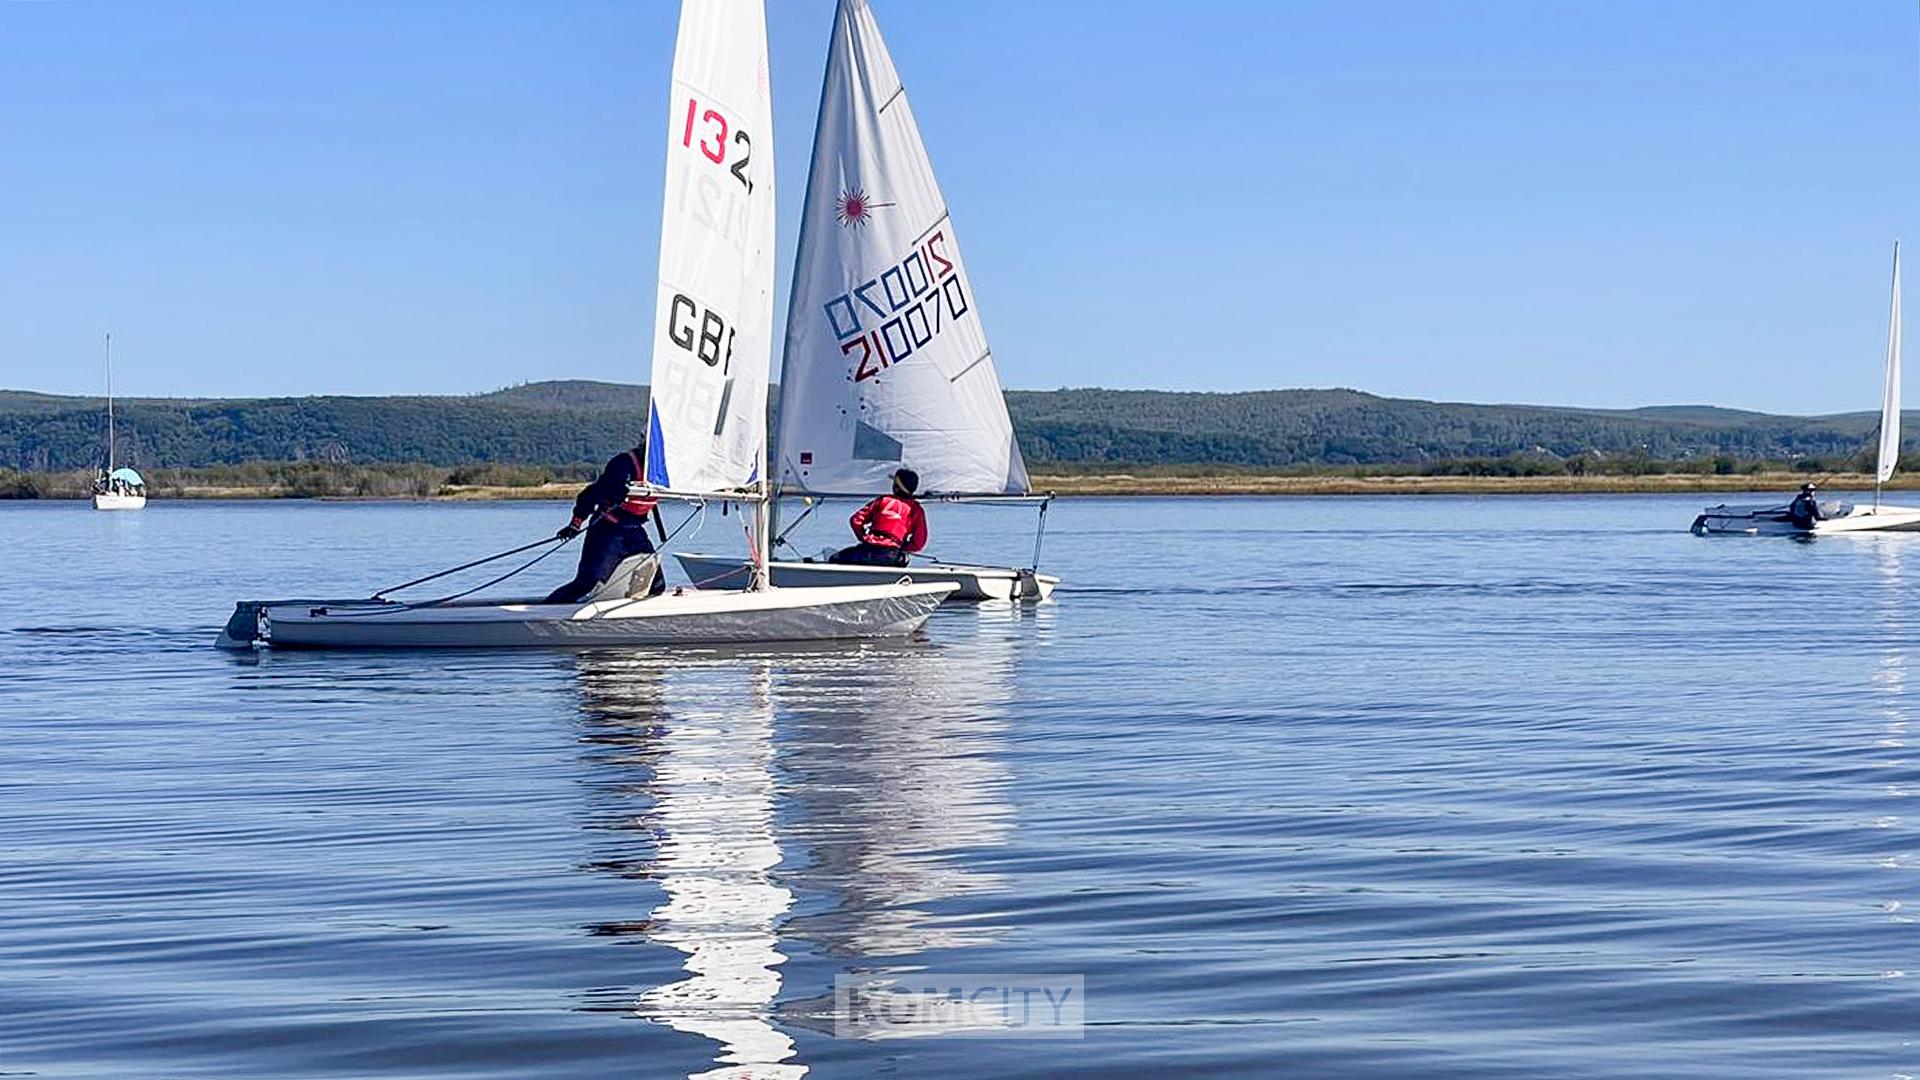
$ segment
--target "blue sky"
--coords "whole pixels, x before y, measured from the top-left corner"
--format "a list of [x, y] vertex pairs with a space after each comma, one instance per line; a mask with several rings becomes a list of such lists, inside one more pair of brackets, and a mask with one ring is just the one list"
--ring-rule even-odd
[[[1906, 0], [1838, 4], [1643, 0], [1154, 0], [874, 0], [942, 179], [1006, 383], [1018, 389], [1089, 385], [1217, 390], [1329, 385], [1426, 398], [1600, 405], [1705, 402], [1797, 413], [1872, 408], [1877, 402], [1889, 244], [1913, 223], [1920, 150], [1920, 17]], [[138, 394], [459, 393], [550, 377], [645, 381], [674, 4], [661, 0], [183, 2], [175, 0], [0, 2], [0, 387], [96, 393], [101, 332], [114, 331], [121, 390]], [[793, 243], [832, 0], [769, 0], [785, 252]]]

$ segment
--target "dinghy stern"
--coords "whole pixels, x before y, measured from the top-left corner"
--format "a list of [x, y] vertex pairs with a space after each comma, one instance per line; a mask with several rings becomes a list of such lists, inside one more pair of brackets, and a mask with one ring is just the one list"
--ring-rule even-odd
[[234, 651], [250, 650], [265, 644], [270, 628], [266, 616], [267, 601], [239, 601], [215, 642], [216, 647]]

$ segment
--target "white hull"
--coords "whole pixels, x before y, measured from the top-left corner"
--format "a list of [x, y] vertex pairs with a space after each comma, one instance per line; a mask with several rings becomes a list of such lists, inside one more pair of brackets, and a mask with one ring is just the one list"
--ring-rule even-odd
[[[916, 583], [938, 583], [956, 587], [949, 599], [959, 601], [1047, 600], [1061, 579], [1053, 575], [1027, 574], [1015, 568], [940, 564], [917, 564], [904, 568], [779, 561], [768, 564], [775, 587], [835, 587], [868, 586], [909, 577]], [[740, 588], [746, 583], [748, 567], [741, 557], [674, 553], [687, 577], [710, 588]]]
[[1871, 531], [1920, 531], [1920, 508], [1889, 506], [1860, 507], [1844, 517], [1816, 522], [1813, 534], [1818, 535]]
[[418, 607], [383, 601], [242, 601], [217, 644], [230, 648], [494, 648], [725, 644], [900, 636], [917, 630], [953, 587], [945, 584], [891, 584], [857, 589], [775, 589], [759, 592], [691, 590], [640, 600], [619, 599], [576, 604], [474, 602]]
[[92, 495], [93, 508], [97, 510], [135, 510], [144, 509], [148, 498], [144, 495], [104, 492], [99, 492]]
[[1889, 506], [1857, 506], [1844, 515], [1815, 522], [1810, 530], [1790, 521], [1783, 507], [1721, 506], [1710, 508], [1697, 517], [1691, 528], [1695, 535], [1817, 536], [1886, 531], [1920, 531], [1920, 508]]

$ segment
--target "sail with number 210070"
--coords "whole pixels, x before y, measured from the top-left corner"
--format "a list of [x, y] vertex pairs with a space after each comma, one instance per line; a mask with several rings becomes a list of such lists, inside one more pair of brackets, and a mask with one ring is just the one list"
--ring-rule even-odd
[[785, 492], [852, 495], [884, 493], [893, 470], [907, 464], [919, 473], [922, 491], [935, 494], [1027, 494], [1028, 480], [952, 222], [900, 79], [866, 0], [843, 0], [837, 11], [819, 113], [787, 325], [781, 393], [781, 429], [774, 474]]

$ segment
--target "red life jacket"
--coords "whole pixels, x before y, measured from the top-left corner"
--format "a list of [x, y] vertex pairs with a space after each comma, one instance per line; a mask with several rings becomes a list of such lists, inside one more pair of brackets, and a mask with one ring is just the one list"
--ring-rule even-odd
[[916, 508], [913, 503], [893, 495], [884, 495], [864, 506], [855, 516], [854, 525], [856, 532], [864, 542], [887, 548], [898, 548], [905, 544], [912, 531], [912, 524]]
[[[656, 500], [637, 495], [629, 489], [628, 493], [615, 509], [643, 520], [653, 511], [657, 504]], [[645, 471], [634, 448], [626, 451], [634, 470], [634, 481], [640, 481], [646, 476]]]

